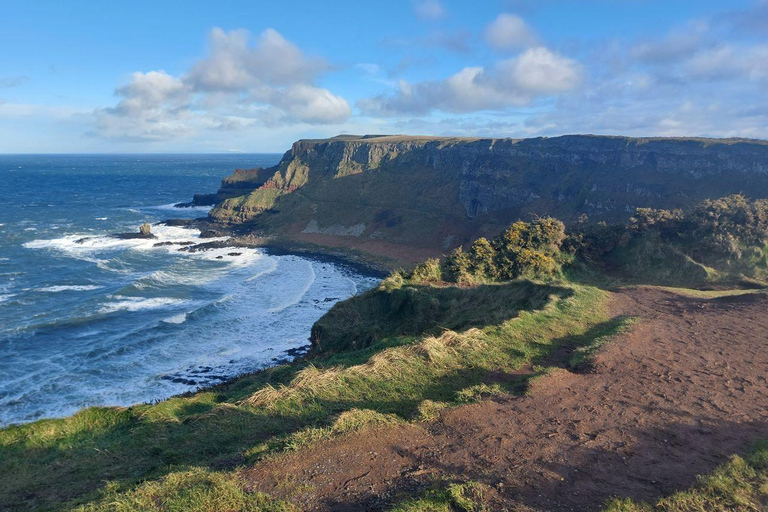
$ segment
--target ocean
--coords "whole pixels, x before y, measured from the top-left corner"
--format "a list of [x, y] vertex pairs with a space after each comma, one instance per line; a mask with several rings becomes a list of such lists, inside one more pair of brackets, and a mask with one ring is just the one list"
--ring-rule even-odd
[[236, 168], [275, 165], [281, 156], [276, 154], [232, 155], [0, 155], [0, 426], [71, 414], [86, 406], [124, 405], [159, 400], [274, 364], [307, 345], [311, 325], [337, 302], [373, 286], [377, 279], [343, 265], [292, 255], [270, 255], [260, 249], [226, 248], [193, 253], [179, 251], [180, 245], [155, 246], [162, 242], [196, 242], [200, 232], [189, 228], [152, 226], [157, 240], [117, 240], [109, 234], [136, 231], [141, 223], [205, 216], [209, 208], [174, 208], [175, 203], [189, 201], [194, 193], [215, 192], [221, 179]]

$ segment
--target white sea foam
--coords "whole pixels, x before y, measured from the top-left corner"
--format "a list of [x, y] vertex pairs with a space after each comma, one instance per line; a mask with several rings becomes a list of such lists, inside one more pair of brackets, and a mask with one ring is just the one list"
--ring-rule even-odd
[[187, 319], [187, 313], [181, 313], [179, 314], [178, 314], [162, 320], [164, 322], [170, 324], [180, 324], [184, 323]]
[[55, 285], [57, 286], [52, 286], [34, 289], [31, 291], [54, 293], [66, 291], [85, 291], [101, 289], [103, 286], [93, 285]]
[[[156, 244], [166, 242], [175, 242], [196, 241], [200, 234], [199, 230], [181, 227], [161, 226], [153, 226], [152, 231], [156, 238], [150, 239], [137, 238], [133, 239], [122, 239], [107, 235], [93, 235], [89, 233], [74, 234], [52, 239], [39, 239], [24, 243], [24, 247], [32, 249], [50, 249], [65, 252], [73, 255], [89, 252], [123, 249], [148, 250], [160, 248], [167, 250], [170, 246], [173, 250], [178, 249], [178, 245], [156, 247]], [[210, 240], [224, 240], [224, 238]]]
[[274, 313], [282, 311], [294, 305], [299, 303], [311, 288], [316, 279], [316, 275], [313, 264], [307, 260], [307, 262], [309, 269], [309, 279], [303, 287], [288, 301], [278, 306], [266, 310], [271, 313]]
[[202, 206], [180, 207], [175, 206], [179, 203], [170, 203], [168, 204], [158, 205], [154, 206], [142, 207], [139, 209], [146, 209], [157, 210], [170, 211], [181, 212], [188, 211], [206, 213], [210, 211], [214, 206]]
[[170, 285], [201, 285], [216, 279], [217, 276], [209, 272], [204, 273], [198, 272], [183, 272], [167, 271], [157, 271], [136, 281], [132, 286], [138, 289], [152, 288]]
[[257, 273], [250, 277], [245, 280], [246, 282], [250, 282], [258, 279], [275, 271], [278, 267], [278, 260], [274, 258], [270, 258], [270, 266]]
[[263, 258], [263, 253], [256, 249], [235, 247], [224, 247], [197, 252], [192, 254], [200, 258], [212, 261], [222, 261], [228, 263], [233, 267], [245, 267], [253, 264]]
[[118, 301], [105, 304], [98, 312], [105, 314], [120, 311], [127, 311], [131, 312], [163, 308], [174, 306], [189, 302], [182, 299], [167, 297], [156, 297], [152, 298], [136, 297], [121, 297]]
[[2, 303], [6, 302], [12, 298], [15, 297], [15, 294], [0, 294], [0, 303]]

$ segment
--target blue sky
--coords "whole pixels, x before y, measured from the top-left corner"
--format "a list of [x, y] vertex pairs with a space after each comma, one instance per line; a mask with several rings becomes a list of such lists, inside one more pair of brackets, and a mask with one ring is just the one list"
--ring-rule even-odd
[[501, 0], [497, 1], [403, 0], [386, 2], [344, 1], [139, 1], [125, 2], [4, 0], [0, 5], [0, 147], [2, 153], [55, 152], [172, 152], [283, 151], [297, 138], [332, 136], [339, 133], [400, 133], [448, 135], [529, 137], [575, 133], [768, 138], [768, 0]]

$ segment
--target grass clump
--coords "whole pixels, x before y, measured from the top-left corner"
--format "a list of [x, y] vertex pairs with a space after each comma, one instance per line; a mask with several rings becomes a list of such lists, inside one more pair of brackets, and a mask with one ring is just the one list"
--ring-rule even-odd
[[157, 481], [145, 483], [128, 492], [119, 492], [119, 486], [109, 485], [102, 491], [100, 501], [75, 508], [77, 512], [205, 512], [297, 512], [297, 509], [288, 503], [275, 500], [261, 493], [250, 493], [245, 491], [239, 481], [232, 475], [214, 472], [201, 468], [194, 468], [187, 471], [172, 473]]
[[733, 456], [729, 462], [708, 475], [699, 477], [698, 482], [690, 489], [659, 500], [656, 504], [639, 503], [629, 499], [617, 499], [610, 502], [603, 512], [760, 512], [765, 510], [765, 505], [768, 501], [768, 442], [761, 442], [746, 457]]
[[437, 419], [441, 411], [451, 406], [450, 403], [425, 399], [417, 407], [413, 419], [416, 421], [431, 421]]
[[351, 409], [340, 414], [336, 417], [332, 424], [324, 427], [307, 428], [293, 433], [285, 437], [273, 439], [254, 448], [247, 453], [249, 462], [253, 462], [266, 455], [282, 451], [296, 451], [321, 441], [335, 439], [364, 429], [404, 423], [401, 418], [393, 414], [384, 414], [368, 409]]
[[487, 486], [476, 482], [453, 483], [441, 488], [429, 489], [419, 497], [406, 500], [390, 509], [389, 512], [483, 512], [487, 510], [483, 503], [483, 498], [487, 491]]
[[461, 390], [456, 393], [456, 402], [469, 403], [475, 402], [494, 396], [498, 396], [508, 394], [509, 392], [496, 383], [491, 384], [481, 383], [476, 385], [470, 386]]

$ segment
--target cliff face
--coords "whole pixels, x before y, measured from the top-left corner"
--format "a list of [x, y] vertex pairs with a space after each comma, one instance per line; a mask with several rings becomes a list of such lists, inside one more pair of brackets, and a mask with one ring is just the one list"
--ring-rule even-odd
[[515, 219], [551, 214], [569, 222], [586, 213], [592, 220], [619, 220], [627, 217], [638, 207], [676, 208], [686, 206], [705, 198], [740, 192], [753, 197], [768, 197], [768, 143], [760, 141], [692, 139], [642, 139], [619, 137], [575, 136], [529, 139], [478, 139], [393, 136], [341, 137], [330, 139], [297, 141], [276, 167], [254, 171], [248, 180], [227, 179], [217, 197], [225, 199], [210, 212], [213, 220], [229, 223], [251, 222], [256, 229], [306, 239], [355, 238], [355, 246], [365, 241], [400, 244], [442, 251], [481, 235], [491, 235]]

